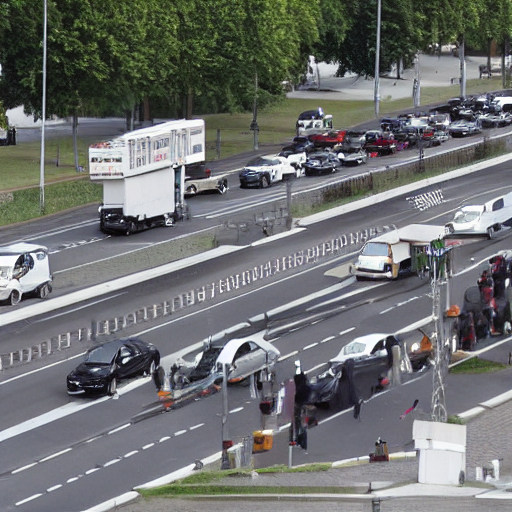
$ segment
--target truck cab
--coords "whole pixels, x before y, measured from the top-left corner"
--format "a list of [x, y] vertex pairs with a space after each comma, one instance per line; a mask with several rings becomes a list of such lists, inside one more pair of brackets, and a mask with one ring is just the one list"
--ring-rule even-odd
[[297, 136], [303, 135], [307, 136], [318, 133], [322, 133], [333, 129], [333, 116], [324, 114], [323, 109], [320, 107], [315, 110], [311, 110], [305, 111], [299, 114], [296, 124], [296, 130]]

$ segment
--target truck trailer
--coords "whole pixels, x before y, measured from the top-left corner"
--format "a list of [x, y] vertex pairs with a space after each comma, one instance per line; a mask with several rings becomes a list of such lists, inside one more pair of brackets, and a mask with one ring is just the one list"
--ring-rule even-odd
[[129, 132], [115, 139], [91, 145], [89, 149], [89, 168], [90, 180], [103, 182], [103, 202], [99, 209], [100, 217], [100, 230], [105, 233], [129, 235], [137, 231], [161, 225], [172, 226], [181, 219], [186, 208], [184, 198], [186, 169], [190, 166], [204, 165], [205, 157], [205, 129], [204, 120], [175, 120]]

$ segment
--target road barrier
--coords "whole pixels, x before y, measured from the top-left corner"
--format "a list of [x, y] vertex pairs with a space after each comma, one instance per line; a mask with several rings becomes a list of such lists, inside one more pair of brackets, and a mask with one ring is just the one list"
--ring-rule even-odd
[[271, 277], [328, 259], [359, 250], [366, 241], [377, 235], [394, 228], [394, 226], [377, 226], [353, 232], [346, 233], [307, 248], [282, 257], [276, 258], [192, 290], [187, 291], [167, 300], [128, 312], [120, 316], [92, 321], [90, 326], [63, 333], [32, 346], [0, 355], [0, 370], [36, 361], [78, 345], [101, 341], [105, 338], [132, 327], [166, 317], [187, 308], [197, 305]]

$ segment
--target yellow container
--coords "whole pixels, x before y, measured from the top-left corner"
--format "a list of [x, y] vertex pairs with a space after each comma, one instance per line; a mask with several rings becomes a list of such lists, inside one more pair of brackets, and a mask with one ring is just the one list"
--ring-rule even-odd
[[272, 449], [273, 443], [273, 430], [262, 430], [258, 431], [253, 431], [253, 453], [263, 451], [267, 451]]

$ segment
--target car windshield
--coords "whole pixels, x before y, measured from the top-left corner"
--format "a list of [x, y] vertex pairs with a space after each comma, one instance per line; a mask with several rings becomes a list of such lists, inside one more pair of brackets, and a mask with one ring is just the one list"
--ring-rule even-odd
[[366, 346], [364, 343], [353, 341], [345, 346], [342, 351], [343, 355], [348, 355], [359, 354], [363, 352], [364, 352]]
[[365, 245], [360, 253], [365, 256], [388, 256], [388, 245], [383, 243], [376, 243], [370, 242]]
[[480, 213], [475, 211], [459, 211], [455, 214], [453, 222], [456, 223], [467, 223], [476, 221], [480, 217]]
[[87, 363], [102, 364], [110, 364], [114, 357], [117, 352], [117, 347], [109, 344], [92, 349], [87, 355], [85, 360]]
[[269, 166], [274, 164], [273, 160], [263, 157], [256, 157], [248, 162], [247, 167], [264, 166]]

